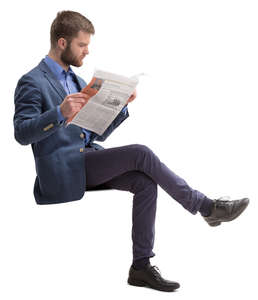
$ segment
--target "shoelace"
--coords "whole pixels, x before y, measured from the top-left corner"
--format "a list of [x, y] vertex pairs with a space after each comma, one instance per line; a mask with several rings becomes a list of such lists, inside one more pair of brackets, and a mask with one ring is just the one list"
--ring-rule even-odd
[[224, 203], [230, 201], [230, 196], [223, 196], [217, 199], [216, 200], [217, 203], [222, 203], [222, 205], [224, 201]]
[[155, 277], [160, 278], [161, 277], [161, 273], [160, 269], [156, 266], [153, 266], [151, 267], [154, 272], [153, 273]]

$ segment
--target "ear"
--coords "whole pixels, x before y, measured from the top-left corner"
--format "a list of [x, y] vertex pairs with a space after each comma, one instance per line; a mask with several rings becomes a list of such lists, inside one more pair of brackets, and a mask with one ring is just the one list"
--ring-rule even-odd
[[58, 49], [59, 47], [62, 51], [63, 50], [67, 47], [67, 40], [63, 38], [59, 38], [57, 42]]

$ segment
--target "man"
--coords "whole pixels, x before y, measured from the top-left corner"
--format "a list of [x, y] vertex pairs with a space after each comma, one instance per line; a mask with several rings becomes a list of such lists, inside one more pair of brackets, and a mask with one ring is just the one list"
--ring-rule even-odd
[[104, 133], [100, 136], [93, 132], [86, 130], [74, 125], [65, 126], [66, 120], [80, 110], [83, 105], [90, 101], [90, 97], [80, 92], [86, 85], [85, 81], [74, 73], [70, 65], [79, 67], [83, 64], [83, 60], [89, 53], [88, 48], [91, 36], [95, 33], [94, 27], [90, 21], [79, 13], [71, 11], [63, 11], [58, 13], [51, 26], [51, 48], [48, 54], [34, 69], [22, 76], [17, 85], [15, 92], [15, 112], [14, 119], [15, 137], [18, 142], [23, 145], [31, 144], [35, 160], [37, 176], [35, 181], [34, 190], [35, 201], [39, 204], [49, 204], [67, 202], [81, 199], [86, 190], [113, 189], [128, 191], [134, 194], [133, 201], [132, 221], [133, 261], [129, 271], [128, 283], [137, 286], [148, 286], [154, 289], [165, 291], [173, 291], [179, 287], [179, 283], [165, 280], [157, 267], [150, 264], [149, 259], [155, 255], [152, 250], [154, 243], [157, 188], [158, 184], [173, 198], [192, 214], [200, 213], [210, 226], [217, 226], [224, 222], [231, 221], [240, 215], [248, 205], [249, 200], [245, 198], [233, 201], [211, 200], [199, 191], [193, 189], [181, 178], [172, 172], [147, 146], [136, 144], [105, 149], [93, 141], [104, 141], [129, 115], [127, 105], [136, 98], [136, 92], [131, 96], [125, 106]]

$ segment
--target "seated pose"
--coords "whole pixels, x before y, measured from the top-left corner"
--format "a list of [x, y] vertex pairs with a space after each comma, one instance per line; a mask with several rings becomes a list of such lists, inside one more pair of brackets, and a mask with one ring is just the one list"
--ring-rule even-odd
[[67, 202], [81, 199], [87, 190], [112, 189], [127, 191], [133, 193], [132, 227], [133, 257], [132, 264], [129, 271], [128, 284], [138, 286], [148, 286], [154, 289], [165, 291], [173, 291], [179, 287], [179, 283], [173, 281], [165, 280], [157, 267], [151, 265], [149, 259], [155, 255], [153, 251], [155, 228], [155, 220], [158, 185], [192, 214], [199, 212], [206, 222], [211, 226], [217, 226], [224, 222], [232, 221], [240, 215], [248, 205], [249, 200], [245, 198], [231, 201], [223, 201], [219, 199], [210, 199], [198, 190], [194, 190], [181, 178], [172, 171], [145, 145], [135, 144], [105, 149], [93, 141], [103, 141], [129, 116], [128, 109], [128, 104], [136, 98], [136, 92], [128, 99], [127, 103], [114, 120], [101, 136], [93, 132], [75, 125], [65, 126], [67, 120], [80, 110], [83, 105], [87, 105], [90, 97], [80, 92], [86, 85], [85, 81], [74, 73], [70, 66], [81, 67], [84, 57], [89, 54], [88, 48], [91, 36], [95, 33], [92, 23], [85, 17], [77, 12], [69, 11], [63, 11], [58, 13], [51, 26], [50, 36], [51, 46], [48, 55], [33, 69], [19, 79], [15, 92], [15, 104], [14, 125], [15, 137], [18, 142], [23, 145], [31, 144], [34, 155], [37, 175], [34, 186], [34, 196], [37, 204], [49, 204]]

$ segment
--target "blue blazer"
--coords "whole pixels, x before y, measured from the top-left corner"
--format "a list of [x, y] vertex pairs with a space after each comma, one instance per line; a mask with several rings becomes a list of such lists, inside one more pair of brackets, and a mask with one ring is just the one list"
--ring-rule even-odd
[[[31, 144], [34, 156], [37, 176], [36, 177], [34, 187], [34, 196], [37, 204], [47, 204], [67, 202], [81, 199], [85, 192], [87, 179], [85, 175], [85, 154], [84, 152], [85, 146], [81, 128], [75, 125], [65, 126], [64, 122], [58, 123], [58, 117], [57, 106], [61, 104], [63, 100], [67, 95], [64, 89], [60, 83], [54, 76], [43, 60], [39, 64], [39, 65], [21, 77], [15, 90], [15, 97], [14, 132], [15, 138], [20, 144], [25, 145]], [[122, 110], [102, 135], [93, 134], [90, 142], [92, 146], [101, 151], [103, 147], [95, 143], [94, 140], [103, 141], [129, 116], [128, 110], [126, 108], [126, 115]], [[78, 85], [82, 89], [87, 84], [83, 79], [77, 76]]]

